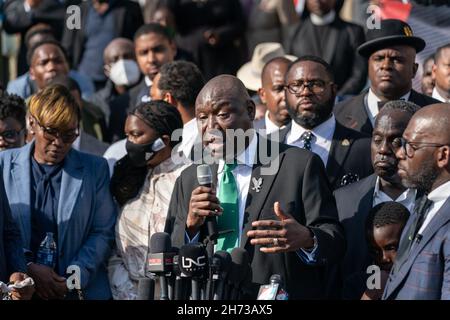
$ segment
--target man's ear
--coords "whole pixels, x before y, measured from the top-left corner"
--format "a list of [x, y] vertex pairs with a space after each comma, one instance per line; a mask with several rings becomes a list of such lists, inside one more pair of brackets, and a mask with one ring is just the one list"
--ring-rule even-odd
[[419, 66], [418, 63], [414, 63], [413, 68], [413, 75], [412, 79], [413, 78], [415, 77]]
[[265, 88], [259, 88], [258, 91], [257, 91], [262, 103], [264, 104], [268, 103], [266, 101], [266, 93], [264, 89]]
[[436, 80], [436, 76], [437, 66], [436, 64], [433, 64], [432, 69], [432, 80], [434, 81]]
[[444, 146], [439, 149], [437, 157], [437, 164], [439, 168], [441, 168], [450, 169], [450, 146]]
[[165, 92], [164, 95], [163, 100], [170, 104], [174, 106], [176, 106], [177, 101], [176, 100], [170, 92]]
[[252, 122], [255, 118], [256, 108], [256, 106], [253, 100], [249, 99], [247, 102], [247, 111], [250, 119]]

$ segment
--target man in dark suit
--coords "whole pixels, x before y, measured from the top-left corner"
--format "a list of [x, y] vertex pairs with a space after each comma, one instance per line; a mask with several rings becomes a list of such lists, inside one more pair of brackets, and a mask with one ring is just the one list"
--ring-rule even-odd
[[[337, 262], [343, 253], [344, 246], [341, 228], [337, 222], [337, 213], [322, 163], [316, 155], [308, 151], [290, 147], [263, 138], [251, 130], [255, 107], [242, 82], [233, 76], [224, 75], [211, 79], [201, 91], [196, 102], [196, 116], [202, 133], [205, 150], [209, 150], [213, 155], [220, 154], [218, 161], [211, 165], [214, 177], [218, 181], [217, 194], [211, 188], [199, 187], [196, 176], [196, 163], [187, 168], [177, 180], [169, 208], [165, 231], [171, 233], [173, 246], [182, 246], [187, 241], [203, 240], [206, 235], [205, 217], [218, 215], [218, 230], [233, 229], [233, 231], [219, 236], [216, 250], [231, 250], [236, 247], [245, 248], [249, 254], [252, 271], [252, 289], [248, 298], [255, 298], [258, 286], [269, 282], [271, 274], [280, 274], [286, 283], [290, 299], [304, 299], [323, 298], [325, 285], [323, 281], [324, 266]], [[227, 149], [228, 141], [237, 137], [226, 129], [245, 130], [248, 139], [240, 147]]]
[[356, 53], [356, 48], [364, 42], [364, 33], [363, 28], [355, 24], [343, 21], [335, 11], [336, 0], [324, 0], [320, 1], [310, 0], [306, 0], [306, 5], [311, 15], [293, 27], [286, 47], [288, 52], [298, 57], [306, 55], [312, 55], [320, 57], [330, 64], [332, 70], [335, 77], [335, 82], [338, 88], [337, 96], [352, 95], [357, 94], [363, 89], [366, 82], [367, 72], [367, 64], [365, 60]]
[[384, 103], [391, 100], [405, 100], [423, 106], [439, 102], [412, 89], [412, 80], [416, 73], [418, 66], [415, 62], [416, 53], [422, 51], [425, 46], [425, 40], [414, 36], [412, 30], [408, 24], [399, 20], [389, 19], [382, 20], [380, 28], [369, 29], [366, 35], [367, 42], [358, 47], [359, 54], [368, 59], [368, 71], [370, 82], [370, 88], [357, 96], [336, 105], [334, 112], [339, 122], [348, 127], [371, 135], [375, 118]]
[[403, 231], [396, 259], [384, 291], [383, 299], [420, 300], [450, 300], [450, 294], [450, 187], [450, 133], [448, 129], [450, 125], [450, 105], [441, 103], [428, 106], [421, 109], [413, 116], [403, 134], [402, 147], [397, 151], [399, 174], [405, 187], [414, 188], [423, 191], [425, 195], [416, 207], [414, 219]]
[[372, 162], [375, 173], [355, 183], [335, 191], [336, 202], [340, 221], [344, 227], [347, 243], [347, 250], [341, 265], [340, 277], [342, 281], [342, 296], [346, 299], [359, 299], [366, 288], [361, 288], [359, 292], [351, 291], [346, 280], [358, 273], [365, 273], [368, 266], [372, 264], [366, 243], [365, 222], [370, 209], [380, 203], [388, 201], [396, 201], [402, 204], [412, 213], [416, 196], [416, 190], [404, 187], [401, 183], [397, 170], [398, 161], [394, 153], [401, 147], [401, 137], [413, 114], [420, 108], [416, 105], [406, 101], [390, 101], [384, 106], [377, 117], [371, 143]]
[[[333, 190], [337, 188], [369, 175], [373, 172], [370, 160], [370, 138], [351, 129], [346, 128], [337, 121], [332, 113], [336, 92], [336, 86], [334, 82], [331, 68], [323, 59], [313, 56], [305, 56], [300, 58], [290, 66], [286, 74], [286, 103], [293, 122], [280, 132], [280, 141], [290, 145], [310, 150], [318, 154], [325, 165], [330, 182]], [[276, 139], [276, 134], [270, 137]]]
[[[101, 89], [106, 81], [106, 77], [103, 71], [103, 60], [102, 53], [111, 40], [118, 37], [122, 37], [132, 39], [136, 31], [143, 23], [143, 19], [140, 7], [136, 2], [128, 0], [119, 1], [115, 0], [99, 1], [101, 0], [94, 0], [90, 1], [80, 1], [79, 5], [81, 12], [81, 28], [64, 28], [62, 43], [66, 49], [70, 56], [71, 66], [81, 72], [87, 75], [95, 82], [97, 90]], [[66, 20], [71, 17], [67, 16]]]

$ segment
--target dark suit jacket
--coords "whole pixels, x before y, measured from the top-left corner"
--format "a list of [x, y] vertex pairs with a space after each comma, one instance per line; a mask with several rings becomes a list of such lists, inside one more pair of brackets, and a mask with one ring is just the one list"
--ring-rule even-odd
[[13, 219], [4, 186], [2, 175], [0, 173], [0, 281], [7, 283], [11, 274], [15, 272], [26, 272], [26, 264], [22, 246], [22, 240], [20, 230]]
[[303, 55], [313, 55], [321, 57], [330, 64], [335, 78], [335, 82], [338, 86], [338, 95], [358, 94], [363, 89], [366, 82], [367, 72], [367, 61], [357, 53], [357, 47], [365, 41], [364, 30], [359, 26], [342, 20], [338, 18], [328, 26], [330, 31], [323, 44], [324, 50], [315, 46], [315, 35], [309, 32], [310, 28], [314, 28], [309, 17], [291, 28], [289, 39], [286, 47], [289, 53], [299, 57]]
[[[366, 109], [365, 101], [365, 97], [369, 89], [368, 89], [358, 95], [335, 105], [334, 112], [337, 120], [347, 127], [371, 135], [373, 130], [373, 128]], [[438, 100], [419, 93], [414, 90], [411, 90], [409, 101], [414, 103], [422, 107], [431, 104], [440, 103]]]
[[80, 138], [80, 151], [102, 157], [106, 150], [108, 149], [109, 145], [97, 139], [91, 135], [86, 133], [83, 131], [81, 131]]
[[[336, 126], [331, 147], [327, 163], [326, 170], [332, 189], [334, 190], [340, 187], [342, 178], [348, 174], [357, 174], [360, 179], [369, 176], [373, 171], [370, 156], [370, 138], [364, 134], [358, 132], [347, 128], [343, 126], [336, 120]], [[291, 124], [290, 124], [280, 131], [280, 141], [286, 144], [286, 137], [291, 128]]]
[[[415, 242], [412, 246], [408, 257], [401, 264], [395, 265], [400, 261], [396, 261], [389, 277], [384, 291], [383, 298], [389, 300], [393, 299], [406, 300], [450, 300], [450, 242], [449, 238], [450, 232], [450, 199], [449, 197], [442, 207], [436, 214], [424, 230], [422, 239], [419, 243]], [[401, 241], [407, 240], [405, 236]]]
[[[139, 4], [133, 1], [125, 0], [116, 1], [112, 10], [109, 14], [113, 14], [115, 17], [116, 34], [120, 37], [124, 37], [129, 39], [133, 39], [134, 34], [139, 27], [143, 24], [143, 18]], [[73, 68], [76, 69], [82, 58], [84, 50], [84, 45], [86, 40], [84, 30], [86, 23], [88, 10], [91, 5], [90, 1], [86, 2], [82, 1], [79, 5], [81, 9], [81, 29], [75, 29], [71, 30], [65, 27], [62, 40], [62, 44], [66, 49], [69, 55], [69, 60]], [[103, 55], [103, 51], [99, 54]]]
[[[327, 180], [322, 162], [318, 156], [308, 151], [273, 142], [273, 146], [265, 139], [258, 137], [259, 141], [257, 155], [262, 146], [272, 151], [278, 146], [279, 152], [271, 151], [272, 158], [279, 154], [279, 164], [277, 173], [269, 175], [261, 175], [270, 165], [263, 165], [258, 157], [257, 163], [253, 166], [252, 177], [258, 178], [262, 177], [263, 181], [260, 192], [250, 189], [248, 193], [244, 216], [244, 223], [240, 245], [249, 252], [252, 271], [252, 280], [254, 289], [260, 285], [268, 283], [272, 274], [280, 274], [285, 280], [290, 299], [319, 299], [324, 297], [324, 265], [337, 263], [342, 255], [345, 247], [341, 228], [337, 220], [337, 214], [335, 204]], [[309, 266], [302, 262], [295, 252], [275, 254], [266, 254], [261, 252], [259, 246], [252, 246], [246, 234], [251, 228], [252, 221], [267, 219], [277, 219], [273, 212], [273, 203], [279, 200], [291, 213], [298, 222], [311, 228], [318, 239], [318, 266]], [[193, 164], [182, 172], [175, 185], [168, 212], [165, 231], [171, 234], [173, 245], [179, 247], [185, 243], [185, 227], [191, 193], [198, 185], [196, 174], [197, 165]], [[205, 238], [205, 224], [200, 231], [200, 239]], [[251, 298], [255, 298], [258, 291], [254, 290]], [[216, 174], [217, 165], [212, 168]]]

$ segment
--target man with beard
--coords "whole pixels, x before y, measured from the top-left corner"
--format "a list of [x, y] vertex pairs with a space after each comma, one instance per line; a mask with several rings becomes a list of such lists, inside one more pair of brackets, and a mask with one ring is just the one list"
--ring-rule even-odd
[[448, 129], [450, 125], [450, 104], [433, 104], [420, 110], [413, 116], [403, 134], [402, 147], [397, 150], [396, 155], [399, 160], [398, 173], [404, 186], [420, 190], [425, 194], [417, 204], [412, 220], [403, 232], [395, 262], [385, 288], [383, 299], [420, 300], [450, 300], [450, 243], [449, 238], [450, 228], [450, 133]]
[[286, 103], [284, 90], [285, 84], [284, 80], [286, 72], [291, 61], [285, 57], [277, 57], [268, 61], [262, 69], [261, 82], [262, 87], [257, 90], [262, 103], [266, 105], [267, 110], [263, 119], [255, 122], [255, 129], [265, 129], [265, 134], [270, 134], [275, 131], [282, 129], [290, 122], [290, 117], [286, 107]]
[[359, 273], [366, 273], [366, 269], [371, 263], [371, 258], [366, 243], [365, 222], [372, 207], [387, 201], [396, 201], [403, 205], [412, 213], [416, 194], [415, 189], [409, 189], [403, 186], [397, 172], [398, 161], [395, 155], [396, 151], [401, 147], [401, 137], [412, 116], [420, 107], [410, 102], [397, 100], [386, 103], [376, 118], [371, 144], [371, 154], [373, 167], [375, 173], [353, 184], [335, 191], [335, 195], [339, 218], [345, 230], [347, 242], [347, 251], [341, 266], [340, 276], [344, 288], [342, 294], [343, 298], [350, 299], [359, 299], [366, 288], [350, 288], [345, 285], [351, 277]]
[[[324, 266], [336, 263], [343, 253], [344, 244], [334, 202], [328, 184], [323, 164], [318, 156], [311, 152], [270, 141], [252, 131], [255, 106], [242, 82], [234, 76], [222, 75], [212, 79], [203, 88], [196, 99], [196, 116], [205, 147], [224, 155], [211, 165], [213, 180], [218, 182], [214, 189], [198, 185], [196, 173], [198, 164], [193, 164], [182, 172], [175, 185], [168, 212], [165, 231], [171, 234], [173, 246], [179, 247], [188, 242], [203, 241], [208, 234], [204, 219], [218, 216], [218, 231], [233, 230], [219, 235], [215, 249], [231, 251], [237, 246], [248, 251], [252, 274], [244, 280], [251, 282], [250, 289], [244, 298], [255, 299], [259, 285], [268, 283], [272, 274], [278, 274], [284, 279], [290, 299], [317, 299], [324, 298], [325, 283], [323, 277]], [[223, 142], [237, 137], [236, 130], [243, 130], [248, 138], [240, 148], [231, 148]]]
[[286, 101], [289, 113], [293, 121], [280, 132], [280, 141], [285, 143], [312, 151], [319, 155], [325, 165], [328, 177], [333, 190], [367, 176], [373, 172], [370, 160], [370, 138], [351, 129], [346, 128], [337, 121], [332, 112], [337, 90], [330, 67], [323, 59], [313, 56], [303, 56], [290, 65], [286, 75]]
[[411, 27], [403, 21], [393, 19], [381, 20], [380, 28], [368, 29], [366, 37], [367, 41], [358, 47], [358, 53], [368, 60], [368, 73], [371, 87], [358, 95], [337, 105], [335, 109], [336, 118], [345, 126], [371, 135], [376, 115], [385, 103], [392, 100], [403, 100], [412, 102], [422, 107], [428, 105], [440, 102], [432, 98], [419, 93], [412, 89], [412, 80], [416, 74], [418, 66], [415, 62], [416, 54], [425, 48], [425, 41], [421, 38], [414, 36]]

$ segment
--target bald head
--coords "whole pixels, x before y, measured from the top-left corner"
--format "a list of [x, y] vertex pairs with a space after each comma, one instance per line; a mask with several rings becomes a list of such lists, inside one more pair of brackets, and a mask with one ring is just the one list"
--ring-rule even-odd
[[116, 38], [110, 42], [107, 46], [104, 51], [104, 61], [105, 65], [109, 65], [121, 59], [127, 59], [136, 60], [135, 55], [134, 44], [131, 40], [124, 38]]
[[288, 59], [284, 57], [276, 57], [266, 63], [262, 70], [261, 76], [262, 84], [263, 88], [266, 85], [271, 85], [272, 83], [272, 79], [277, 72], [279, 72], [284, 77], [285, 74], [291, 61]]
[[416, 134], [424, 138], [424, 140], [437, 143], [450, 144], [450, 130], [447, 129], [450, 127], [450, 104], [442, 103], [435, 104], [424, 107], [417, 111], [411, 120], [409, 127], [413, 129]]
[[230, 75], [220, 75], [215, 77], [206, 83], [206, 84], [202, 89], [199, 94], [196, 101], [196, 105], [205, 103], [208, 101], [216, 101], [220, 100], [224, 98], [242, 101], [244, 103], [251, 100], [246, 88], [240, 79], [234, 76]]

